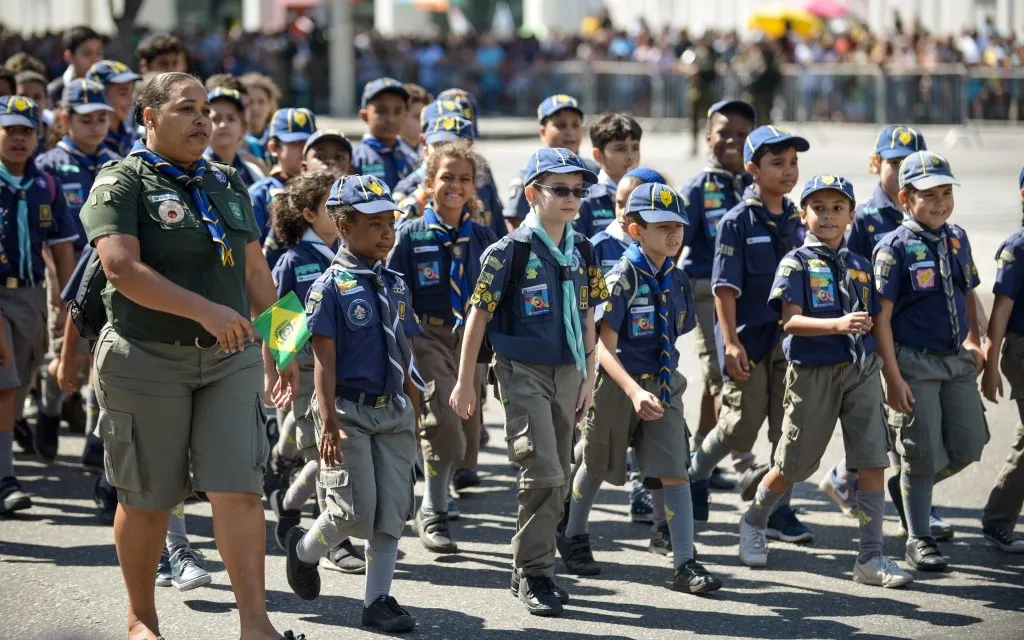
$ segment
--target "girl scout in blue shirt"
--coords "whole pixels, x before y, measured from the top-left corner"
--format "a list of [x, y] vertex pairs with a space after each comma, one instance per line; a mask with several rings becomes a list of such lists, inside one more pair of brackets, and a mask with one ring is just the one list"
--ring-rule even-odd
[[[721, 398], [722, 406], [717, 425], [698, 448], [690, 473], [696, 520], [705, 521], [708, 513], [707, 480], [718, 463], [731, 451], [750, 452], [763, 422], [768, 418], [768, 438], [775, 446], [781, 435], [782, 409], [786, 363], [780, 346], [779, 313], [766, 305], [776, 267], [789, 250], [803, 242], [804, 230], [794, 204], [785, 197], [799, 178], [798, 153], [809, 150], [808, 141], [771, 125], [755, 128], [744, 144], [746, 167], [757, 187], [746, 190], [743, 203], [724, 215], [717, 226], [715, 256], [711, 281], [716, 301], [716, 342], [725, 380]], [[811, 531], [801, 524], [789, 505], [789, 493], [783, 496], [769, 524], [769, 535], [791, 543], [811, 540]]]
[[[449, 402], [464, 420], [478, 409], [476, 363], [485, 330], [497, 357], [493, 365], [506, 415], [506, 439], [510, 461], [520, 463], [517, 529], [512, 541], [513, 561], [512, 589], [533, 615], [560, 616], [569, 595], [553, 583], [556, 526], [561, 516], [569, 478], [575, 426], [588, 410], [594, 383], [594, 312], [591, 304], [608, 298], [600, 267], [593, 263], [590, 242], [571, 228], [587, 186], [597, 179], [569, 149], [543, 147], [530, 157], [525, 170], [526, 195], [533, 209], [520, 227], [488, 249], [470, 303], [473, 307], [464, 338], [458, 380]], [[517, 254], [524, 255], [517, 245], [528, 245], [529, 255], [521, 273], [512, 273]]]
[[870, 332], [873, 318], [881, 308], [872, 284], [868, 260], [848, 250], [843, 235], [852, 218], [855, 201], [852, 183], [838, 176], [822, 175], [808, 180], [801, 195], [801, 217], [808, 229], [804, 245], [789, 252], [779, 265], [768, 303], [781, 315], [786, 336], [782, 344], [788, 364], [784, 410], [783, 433], [771, 471], [760, 481], [752, 504], [740, 522], [739, 557], [748, 566], [766, 566], [768, 554], [764, 536], [770, 514], [782, 495], [796, 483], [804, 480], [816, 470], [829, 442], [837, 420], [841, 421], [848, 465], [857, 470], [860, 480], [857, 502], [860, 526], [857, 557], [852, 575], [855, 582], [885, 587], [900, 587], [913, 579], [883, 554], [884, 470], [888, 463], [888, 434], [881, 407], [883, 395], [879, 373], [882, 363]]
[[909, 530], [905, 558], [912, 567], [927, 571], [943, 571], [947, 565], [929, 528], [933, 484], [954, 475], [979, 458], [989, 435], [975, 377], [985, 365], [978, 336], [977, 305], [968, 303], [969, 293], [980, 283], [967, 235], [959, 226], [946, 224], [955, 207], [952, 186], [956, 184], [947, 160], [935, 152], [922, 151], [905, 158], [899, 169], [900, 204], [910, 215], [875, 247], [873, 259], [874, 278], [883, 303], [874, 331], [883, 360], [890, 423], [896, 431], [896, 449], [901, 458], [901, 473], [888, 480], [889, 495]]
[[413, 509], [413, 470], [416, 446], [415, 432], [420, 393], [425, 387], [415, 367], [408, 339], [420, 334], [421, 328], [410, 303], [409, 290], [399, 274], [384, 267], [383, 261], [394, 245], [394, 212], [396, 208], [385, 183], [371, 176], [349, 176], [335, 181], [326, 207], [345, 240], [327, 271], [314, 282], [307, 296], [307, 314], [315, 358], [315, 393], [312, 410], [321, 462], [319, 481], [326, 493], [326, 507], [309, 532], [294, 526], [286, 536], [288, 585], [303, 599], [314, 600], [321, 590], [317, 562], [348, 535], [366, 539], [366, 577], [361, 624], [386, 632], [407, 631], [415, 627], [415, 619], [390, 595], [399, 539]]
[[451, 142], [432, 150], [426, 162], [426, 187], [429, 197], [423, 216], [407, 223], [400, 229], [396, 246], [388, 261], [389, 268], [402, 273], [423, 326], [423, 333], [412, 341], [418, 363], [427, 385], [421, 421], [420, 443], [423, 451], [426, 485], [423, 502], [416, 514], [414, 525], [424, 546], [434, 553], [453, 553], [458, 550], [450, 532], [448, 517], [448, 487], [457, 468], [469, 469], [476, 466], [482, 417], [478, 407], [467, 420], [461, 420], [448, 404], [458, 373], [458, 362], [472, 287], [480, 275], [481, 255], [497, 239], [494, 232], [471, 219], [475, 195], [475, 157], [468, 142]]

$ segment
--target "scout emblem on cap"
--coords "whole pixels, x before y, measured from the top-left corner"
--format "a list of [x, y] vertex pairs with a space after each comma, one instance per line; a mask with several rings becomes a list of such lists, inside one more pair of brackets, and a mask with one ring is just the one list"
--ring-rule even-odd
[[898, 134], [898, 138], [899, 142], [904, 145], [909, 144], [913, 138], [913, 134], [910, 131], [904, 130]]
[[368, 180], [369, 186], [370, 191], [374, 193], [375, 195], [380, 196], [383, 194], [383, 190], [380, 184], [377, 180], [372, 179]]
[[354, 324], [361, 327], [367, 325], [372, 317], [372, 311], [367, 301], [360, 299], [355, 299], [349, 306], [347, 312], [348, 319]]
[[831, 185], [835, 182], [835, 178], [833, 176], [829, 175], [824, 175], [826, 176], [822, 176], [821, 181], [824, 185]]
[[294, 115], [293, 119], [295, 124], [301, 127], [305, 125], [307, 119], [305, 114], [302, 110], [297, 110]]
[[667, 190], [662, 190], [659, 197], [662, 204], [666, 207], [671, 206], [673, 201], [673, 197], [671, 192]]
[[13, 106], [15, 110], [20, 111], [26, 110], [29, 106], [27, 100], [21, 97], [16, 97], [13, 101]]
[[165, 224], [176, 225], [184, 221], [185, 217], [185, 213], [183, 205], [178, 200], [166, 200], [161, 202], [158, 208], [158, 214], [160, 218]]
[[560, 94], [556, 96], [556, 99], [558, 103], [568, 103], [572, 101], [571, 97], [565, 94]]

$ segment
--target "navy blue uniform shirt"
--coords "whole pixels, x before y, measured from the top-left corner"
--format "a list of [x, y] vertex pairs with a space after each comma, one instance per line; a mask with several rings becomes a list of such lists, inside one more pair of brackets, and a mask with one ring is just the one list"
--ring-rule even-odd
[[[512, 360], [532, 364], [554, 366], [576, 363], [565, 339], [561, 269], [542, 241], [534, 236], [533, 229], [523, 226], [489, 247], [482, 258], [482, 267], [470, 303], [495, 315], [488, 325], [487, 334], [495, 351]], [[585, 323], [588, 308], [607, 298], [608, 293], [599, 266], [585, 264], [578, 246], [589, 241], [577, 232], [574, 239], [574, 250], [570, 269], [576, 294], [576, 304], [581, 324]], [[514, 290], [505, 291], [512, 265], [514, 240], [530, 242], [531, 252], [523, 274]]]
[[954, 345], [935, 247], [903, 224], [883, 238], [875, 248], [872, 262], [875, 284], [880, 296], [894, 302], [891, 324], [894, 340], [898, 344], [941, 352], [957, 351], [968, 332], [966, 293], [980, 284], [967, 235], [959, 226], [944, 224], [950, 255], [960, 340]]
[[369, 134], [365, 134], [361, 142], [353, 148], [352, 159], [352, 170], [354, 174], [375, 176], [387, 185], [389, 189], [394, 189], [402, 179], [409, 175], [416, 167], [416, 160], [408, 156], [397, 142], [389, 149]]
[[1024, 299], [1020, 296], [1021, 290], [1024, 285], [1024, 266], [1021, 261], [1024, 261], [1024, 228], [1005, 240], [996, 253], [997, 269], [993, 290], [994, 294], [1008, 297], [1015, 300], [1008, 323], [1007, 330], [1024, 334]]
[[[309, 290], [306, 307], [308, 328], [315, 335], [323, 335], [336, 341], [336, 384], [372, 395], [393, 395], [403, 392], [402, 386], [395, 388], [389, 382], [390, 363], [380, 312], [381, 303], [373, 279], [365, 275], [332, 268], [319, 277]], [[384, 275], [391, 310], [402, 321], [406, 337], [411, 338], [420, 334], [422, 329], [410, 303], [408, 289], [399, 274], [385, 270]]]
[[[411, 299], [418, 314], [443, 318], [446, 324], [454, 324], [455, 320], [451, 305], [450, 269], [452, 260], [449, 252], [431, 229], [426, 219], [421, 217], [404, 224], [398, 232], [396, 244], [388, 259], [388, 268], [401, 274], [412, 294]], [[481, 269], [481, 257], [487, 248], [497, 241], [493, 231], [473, 221], [470, 239], [463, 261], [471, 285], [477, 282]]]
[[[605, 278], [610, 295], [603, 305], [597, 306], [595, 317], [597, 321], [607, 323], [616, 329], [619, 336], [617, 354], [627, 372], [634, 375], [658, 373], [660, 369], [659, 360], [661, 351], [659, 322], [657, 311], [659, 301], [626, 257], [622, 257]], [[675, 345], [676, 338], [696, 328], [696, 318], [692, 292], [688, 278], [681, 269], [673, 268], [669, 296], [669, 341], [672, 345], [671, 352], [672, 370], [678, 367], [679, 353]], [[652, 266], [652, 273], [658, 273], [657, 269]]]
[[[774, 217], [762, 204], [755, 189], [749, 188], [744, 194], [744, 201], [723, 216], [717, 226], [716, 247], [712, 276], [712, 289], [725, 286], [736, 290], [736, 320], [738, 336], [751, 362], [758, 363], [769, 354], [778, 342], [780, 314], [767, 303], [777, 267], [785, 255], [794, 248], [803, 244], [805, 229], [800, 222], [795, 205], [789, 199], [784, 200], [784, 213]], [[724, 356], [724, 342], [716, 316], [715, 329], [719, 360], [725, 377]]]
[[[835, 260], [815, 252], [811, 248], [804, 246], [793, 250], [782, 260], [777, 271], [769, 301], [770, 306], [781, 315], [783, 301], [799, 306], [801, 315], [812, 318], [839, 318], [844, 316], [839, 286], [840, 266]], [[844, 335], [832, 335], [812, 337], [787, 335], [783, 340], [783, 347], [787, 360], [805, 366], [826, 366], [852, 361], [848, 337]], [[871, 266], [869, 260], [850, 251], [847, 255], [847, 272], [854, 289], [849, 293], [858, 303], [857, 311], [865, 311], [873, 318], [880, 310], [880, 303], [871, 279]], [[865, 355], [873, 353], [878, 346], [871, 333], [862, 336]]]
[[741, 202], [744, 190], [752, 184], [752, 178], [745, 171], [737, 176], [720, 168], [706, 168], [688, 181], [678, 192], [683, 196], [689, 222], [684, 231], [684, 243], [687, 248], [684, 254], [682, 263], [684, 271], [692, 278], [710, 278], [712, 273], [718, 224], [723, 216]]
[[633, 243], [633, 239], [624, 231], [618, 221], [612, 221], [604, 230], [591, 237], [591, 243], [594, 247], [595, 259], [601, 268], [603, 273], [607, 275], [610, 270], [616, 265], [628, 247]]
[[572, 225], [576, 231], [588, 237], [592, 237], [601, 232], [611, 223], [615, 221], [615, 194], [618, 186], [602, 169], [598, 176], [598, 183], [591, 186], [587, 197], [582, 200], [578, 216]]
[[35, 164], [37, 169], [47, 173], [56, 179], [56, 186], [61, 195], [68, 215], [74, 223], [74, 228], [78, 236], [74, 243], [75, 253], [80, 253], [88, 242], [80, 218], [80, 211], [92, 188], [95, 176], [76, 156], [59, 147], [55, 147], [36, 157]]
[[336, 247], [332, 249], [325, 244], [313, 242], [309, 240], [303, 240], [283, 253], [278, 260], [272, 272], [277, 289], [278, 299], [282, 298], [290, 291], [294, 291], [299, 300], [305, 302], [307, 298], [307, 294], [313, 284], [328, 268], [336, 252]]
[[865, 257], [870, 257], [873, 253], [875, 246], [884, 236], [897, 228], [903, 219], [904, 215], [900, 209], [892, 202], [880, 184], [877, 184], [869, 200], [857, 206], [854, 220], [847, 233], [847, 245], [851, 251]]

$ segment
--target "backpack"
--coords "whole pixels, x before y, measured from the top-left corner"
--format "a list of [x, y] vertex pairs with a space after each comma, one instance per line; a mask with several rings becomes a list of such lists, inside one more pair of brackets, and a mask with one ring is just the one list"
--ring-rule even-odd
[[68, 302], [68, 311], [76, 328], [83, 339], [96, 340], [107, 319], [102, 293], [108, 282], [97, 251], [90, 245], [86, 245], [77, 265], [62, 294], [62, 299]]

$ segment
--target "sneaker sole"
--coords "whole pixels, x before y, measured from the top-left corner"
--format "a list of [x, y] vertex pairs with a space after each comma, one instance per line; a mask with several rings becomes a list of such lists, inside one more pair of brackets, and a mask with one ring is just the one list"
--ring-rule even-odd
[[28, 496], [14, 500], [9, 504], [5, 505], [0, 511], [0, 514], [8, 514], [24, 510], [30, 509], [32, 506], [31, 498]]
[[911, 567], [919, 571], [939, 573], [944, 572], [948, 569], [948, 563], [944, 563], [935, 565], [931, 564], [919, 564], [913, 561], [909, 556], [905, 556], [904, 561]]
[[325, 557], [319, 561], [319, 566], [324, 569], [350, 575], [364, 575], [366, 568], [364, 563], [362, 566], [349, 569], [338, 566]]
[[532, 615], [543, 617], [559, 617], [564, 613], [564, 609], [560, 607], [556, 609], [548, 607], [533, 607], [521, 597], [517, 596], [520, 601], [526, 606], [528, 612]]
[[649, 545], [647, 549], [649, 553], [661, 556], [666, 557], [671, 554], [671, 550], [663, 547], [657, 547]]
[[813, 533], [809, 532], [795, 536], [788, 536], [777, 530], [776, 530], [770, 528], [766, 530], [766, 537], [773, 540], [796, 544], [808, 544], [813, 542]]
[[156, 578], [155, 583], [155, 587], [172, 587], [172, 579], [169, 578], [165, 579]]
[[828, 475], [818, 485], [819, 490], [835, 504], [846, 517], [856, 517], [852, 507], [837, 493], [833, 484], [828, 481]]
[[899, 588], [907, 585], [913, 582], [913, 576], [906, 576], [905, 578], [893, 581], [888, 584], [883, 584], [882, 582], [878, 581], [869, 580], [855, 574], [853, 577], [853, 582], [870, 586], [877, 586], [885, 588]]
[[742, 564], [750, 568], [763, 568], [767, 566], [767, 556], [763, 559], [760, 558], [754, 559], [740, 555], [739, 558]]
[[378, 630], [387, 633], [400, 633], [412, 631], [416, 628], [416, 622], [414, 618], [408, 622], [400, 624], [384, 624], [361, 621], [361, 626]]
[[673, 584], [673, 590], [694, 595], [709, 593], [721, 589], [722, 585], [721, 581], [717, 580], [709, 583], [704, 583], [696, 588], [690, 588], [689, 585]]
[[172, 585], [178, 590], [184, 592], [200, 587], [208, 585], [212, 582], [212, 578], [209, 574], [203, 575], [205, 576], [198, 577], [186, 582], [177, 582], [172, 579]]
[[1012, 546], [1006, 545], [995, 538], [987, 534], [984, 534], [985, 539], [999, 550], [1002, 552], [1010, 554], [1024, 554], [1024, 545]]
[[650, 525], [653, 524], [653, 519], [652, 515], [648, 514], [644, 515], [640, 514], [634, 514], [632, 512], [630, 518], [632, 523], [637, 524], [646, 524]]

